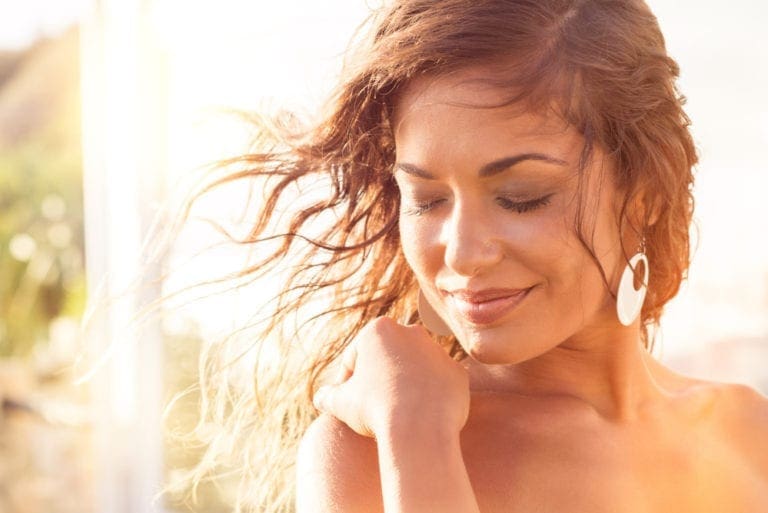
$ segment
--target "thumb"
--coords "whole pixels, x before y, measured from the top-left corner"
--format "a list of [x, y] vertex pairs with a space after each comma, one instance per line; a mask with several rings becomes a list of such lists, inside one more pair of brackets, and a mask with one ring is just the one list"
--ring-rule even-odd
[[341, 384], [337, 385], [326, 385], [319, 388], [315, 394], [313, 400], [313, 404], [319, 411], [333, 415], [340, 419], [343, 419], [343, 393]]
[[354, 389], [350, 387], [349, 381], [336, 385], [328, 385], [320, 387], [315, 394], [313, 400], [314, 406], [322, 413], [326, 413], [336, 418], [360, 434], [367, 434], [367, 430], [361, 422], [360, 413], [355, 401], [351, 396]]
[[319, 388], [316, 392], [313, 398], [313, 404], [315, 408], [323, 412], [328, 412], [328, 405], [329, 401], [328, 397], [333, 393], [331, 385], [327, 385]]

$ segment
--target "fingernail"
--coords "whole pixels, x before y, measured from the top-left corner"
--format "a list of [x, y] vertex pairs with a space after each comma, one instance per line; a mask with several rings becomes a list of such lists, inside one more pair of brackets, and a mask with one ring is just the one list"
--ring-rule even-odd
[[325, 398], [328, 394], [329, 390], [329, 386], [321, 386], [316, 392], [313, 398], [313, 403], [316, 409], [320, 410], [324, 410], [324, 402]]

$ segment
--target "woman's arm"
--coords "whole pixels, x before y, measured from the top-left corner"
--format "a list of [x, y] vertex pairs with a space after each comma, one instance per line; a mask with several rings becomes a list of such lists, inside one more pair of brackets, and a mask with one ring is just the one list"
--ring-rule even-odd
[[378, 439], [378, 453], [385, 513], [396, 513], [438, 512], [443, 513], [479, 513], [479, 508], [463, 460], [458, 432], [447, 431], [420, 422], [419, 426], [403, 426]]
[[413, 511], [424, 512], [478, 511], [462, 458], [458, 439], [450, 435], [443, 436], [431, 430], [424, 436], [417, 436], [413, 429], [408, 430], [405, 438], [394, 435], [378, 441], [357, 434], [336, 418], [323, 414], [314, 421], [302, 439], [297, 460], [297, 480], [296, 513], [381, 513]]
[[310, 426], [302, 437], [297, 456], [296, 479], [296, 513], [384, 513], [376, 445], [373, 439], [358, 435], [342, 422], [328, 414], [321, 414]]

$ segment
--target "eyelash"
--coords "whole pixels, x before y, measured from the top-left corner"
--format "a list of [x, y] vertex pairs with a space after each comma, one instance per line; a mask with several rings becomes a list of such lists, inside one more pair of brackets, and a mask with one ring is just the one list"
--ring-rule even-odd
[[[552, 193], [542, 197], [525, 201], [514, 201], [501, 197], [496, 200], [498, 205], [507, 210], [513, 210], [520, 214], [532, 211], [538, 208], [545, 206], [550, 203]], [[434, 200], [417, 204], [405, 210], [405, 214], [417, 216], [423, 215], [445, 200], [441, 199]]]
[[418, 216], [422, 215], [444, 200], [439, 199], [415, 204], [412, 206], [404, 209], [404, 212], [409, 215]]
[[505, 198], [498, 198], [497, 203], [503, 208], [510, 210], [514, 210], [520, 213], [525, 213], [547, 205], [550, 201], [552, 194], [549, 194], [542, 197], [530, 200], [519, 202], [515, 202]]

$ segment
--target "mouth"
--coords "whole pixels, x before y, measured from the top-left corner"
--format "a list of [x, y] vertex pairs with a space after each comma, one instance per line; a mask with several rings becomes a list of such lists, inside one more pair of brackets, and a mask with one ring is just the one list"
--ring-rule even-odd
[[526, 289], [487, 289], [476, 291], [462, 290], [446, 291], [449, 302], [459, 314], [472, 324], [479, 325], [489, 325], [497, 321], [506, 315], [521, 303], [534, 287], [530, 287]]

